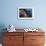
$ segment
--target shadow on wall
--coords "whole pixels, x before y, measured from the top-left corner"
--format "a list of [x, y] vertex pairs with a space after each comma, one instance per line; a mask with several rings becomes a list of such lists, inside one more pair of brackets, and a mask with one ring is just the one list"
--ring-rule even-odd
[[6, 28], [4, 24], [0, 24], [0, 43], [2, 43], [2, 38], [3, 34], [1, 34], [7, 30], [4, 30], [4, 28]]

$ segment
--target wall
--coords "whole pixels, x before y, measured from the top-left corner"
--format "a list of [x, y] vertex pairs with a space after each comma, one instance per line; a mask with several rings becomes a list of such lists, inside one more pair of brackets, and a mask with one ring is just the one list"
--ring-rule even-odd
[[[45, 22], [46, 18], [46, 7], [45, 3], [46, 5], [46, 0], [1, 0], [1, 11], [0, 20], [0, 24], [4, 24], [6, 26], [10, 24], [16, 25], [14, 26], [17, 28], [24, 28], [35, 27], [39, 27], [40, 24], [40, 27], [46, 28], [46, 20]], [[34, 9], [34, 19], [30, 20], [32, 19], [28, 20], [21, 20], [17, 18], [17, 8], [19, 7], [33, 7]]]

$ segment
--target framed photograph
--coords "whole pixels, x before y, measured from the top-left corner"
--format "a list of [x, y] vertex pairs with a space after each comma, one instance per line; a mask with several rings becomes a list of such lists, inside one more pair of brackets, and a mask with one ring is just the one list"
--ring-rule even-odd
[[21, 19], [33, 19], [34, 17], [34, 8], [30, 7], [19, 7], [18, 10], [18, 18]]

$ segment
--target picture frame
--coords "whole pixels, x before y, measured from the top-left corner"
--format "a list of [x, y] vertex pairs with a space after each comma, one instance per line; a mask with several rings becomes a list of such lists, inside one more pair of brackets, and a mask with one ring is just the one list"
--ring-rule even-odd
[[19, 7], [18, 10], [18, 19], [33, 19], [34, 17], [34, 8], [30, 7]]

